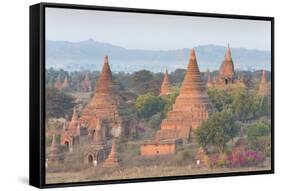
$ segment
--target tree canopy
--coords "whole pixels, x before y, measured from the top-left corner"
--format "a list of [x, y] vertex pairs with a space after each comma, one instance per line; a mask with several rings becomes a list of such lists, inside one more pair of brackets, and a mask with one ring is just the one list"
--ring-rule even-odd
[[54, 117], [58, 117], [56, 118], [70, 116], [74, 106], [74, 98], [69, 95], [57, 90], [53, 88], [47, 88], [46, 91], [46, 116], [47, 118]]
[[218, 149], [221, 154], [225, 149], [226, 143], [232, 139], [238, 134], [239, 130], [238, 126], [235, 123], [234, 117], [231, 112], [232, 111], [227, 110], [223, 110], [225, 111], [214, 113], [209, 119], [202, 123], [200, 127], [196, 129], [195, 133], [197, 142], [198, 142], [201, 147], [206, 151], [208, 151], [208, 147], [213, 146]]
[[162, 112], [163, 109], [165, 104], [163, 99], [161, 97], [157, 96], [155, 96], [151, 93], [147, 93], [138, 97], [135, 103], [135, 106], [140, 117], [143, 118], [147, 119], [151, 117], [153, 115], [159, 112]]

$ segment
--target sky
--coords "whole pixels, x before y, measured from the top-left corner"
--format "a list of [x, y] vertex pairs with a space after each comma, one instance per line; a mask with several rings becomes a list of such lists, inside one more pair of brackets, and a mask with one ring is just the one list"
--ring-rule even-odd
[[163, 50], [170, 50], [195, 47], [201, 45], [213, 44], [226, 46], [229, 43], [232, 47], [265, 50], [270, 50], [271, 44], [271, 29], [269, 21], [246, 20], [202, 17], [163, 15], [137, 13], [115, 12], [103, 11], [85, 10], [54, 8], [46, 8], [46, 40], [52, 40], [76, 42], [90, 39], [115, 45], [130, 49]]

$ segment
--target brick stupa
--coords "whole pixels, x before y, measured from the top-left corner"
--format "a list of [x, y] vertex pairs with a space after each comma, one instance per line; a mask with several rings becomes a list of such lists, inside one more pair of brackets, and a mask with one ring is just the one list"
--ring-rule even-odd
[[162, 121], [161, 126], [161, 130], [157, 132], [156, 139], [160, 140], [170, 138], [188, 138], [190, 134], [191, 128], [196, 128], [200, 125], [202, 121], [206, 120], [209, 116], [209, 112], [211, 111], [211, 105], [206, 90], [206, 86], [205, 82], [201, 79], [199, 70], [194, 49], [190, 49], [190, 54], [188, 68], [186, 74], [180, 90], [179, 96], [177, 97], [174, 105], [172, 111], [168, 112], [167, 118]]
[[91, 81], [89, 77], [88, 72], [85, 76], [84, 80], [82, 82], [82, 91], [84, 92], [88, 92], [92, 91]]
[[110, 153], [105, 161], [104, 160], [103, 167], [115, 167], [119, 166], [120, 160], [118, 156], [118, 154], [116, 148], [115, 142], [113, 139], [112, 144], [112, 145]]
[[223, 63], [221, 64], [217, 78], [218, 83], [220, 86], [224, 86], [226, 85], [235, 83], [235, 75], [234, 66], [231, 54], [231, 50], [229, 46], [228, 44], [228, 46], [225, 55]]
[[61, 143], [62, 145], [66, 145], [68, 147], [69, 151], [72, 151], [72, 146], [79, 143], [80, 130], [80, 126], [79, 122], [78, 115], [75, 108], [73, 110], [73, 114], [70, 122], [67, 128], [66, 128], [64, 123], [63, 131], [61, 137]]
[[151, 156], [162, 155], [175, 154], [179, 145], [182, 143], [182, 140], [189, 140], [192, 128], [197, 128], [202, 122], [208, 118], [211, 111], [211, 105], [208, 96], [206, 92], [206, 86], [205, 82], [201, 79], [199, 70], [194, 49], [190, 49], [190, 54], [188, 68], [178, 96], [173, 106], [172, 111], [168, 112], [166, 119], [163, 120], [161, 124], [161, 128], [156, 134], [154, 140], [144, 142], [141, 146], [141, 156]]
[[99, 119], [103, 121], [103, 125], [105, 126], [106, 130], [106, 136], [111, 132], [112, 128], [116, 128], [121, 127], [121, 121], [120, 117], [118, 113], [118, 93], [116, 89], [116, 85], [113, 80], [112, 75], [108, 61], [107, 55], [104, 59], [104, 64], [100, 75], [96, 85], [94, 95], [83, 111], [80, 120], [82, 123], [82, 125], [88, 128], [94, 127], [96, 126], [95, 122]]
[[99, 165], [98, 164], [106, 159], [110, 151], [110, 146], [107, 144], [106, 139], [104, 132], [104, 129], [102, 121], [99, 119], [97, 119], [95, 128], [91, 130], [91, 135], [89, 136], [90, 140], [90, 144], [89, 145], [85, 150], [84, 158], [84, 162], [88, 164], [92, 164], [95, 166]]
[[267, 81], [266, 75], [266, 71], [264, 69], [262, 72], [261, 80], [259, 86], [258, 95], [262, 96], [266, 96], [270, 94], [269, 85]]
[[63, 162], [64, 159], [63, 154], [60, 153], [60, 149], [58, 144], [57, 143], [56, 139], [55, 134], [53, 134], [52, 139], [52, 141], [49, 155], [48, 156], [48, 163], [51, 164], [55, 164]]
[[169, 79], [168, 71], [166, 69], [166, 72], [165, 72], [163, 80], [160, 91], [160, 96], [165, 96], [170, 94], [171, 92], [170, 80]]

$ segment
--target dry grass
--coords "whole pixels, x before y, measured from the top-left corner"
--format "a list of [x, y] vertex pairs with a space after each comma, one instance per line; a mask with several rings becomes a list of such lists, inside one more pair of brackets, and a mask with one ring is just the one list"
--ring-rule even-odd
[[183, 175], [206, 174], [215, 173], [238, 172], [252, 171], [265, 170], [270, 170], [270, 165], [265, 165], [257, 167], [230, 168], [217, 168], [213, 169], [205, 168], [200, 168], [193, 165], [188, 165], [182, 166], [178, 165], [174, 166], [168, 166], [163, 163], [158, 165], [127, 167], [121, 166], [117, 168], [88, 167], [78, 172], [69, 172], [47, 173], [46, 180], [47, 183], [77, 182], [106, 180], [123, 179], [145, 178], [154, 177], [176, 176]]

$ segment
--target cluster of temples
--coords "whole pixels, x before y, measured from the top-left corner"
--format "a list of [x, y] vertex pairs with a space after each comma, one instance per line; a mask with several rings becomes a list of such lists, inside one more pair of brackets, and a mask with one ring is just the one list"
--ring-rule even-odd
[[[95, 85], [94, 94], [85, 107], [80, 111], [74, 108], [71, 120], [64, 123], [62, 132], [60, 135], [60, 144], [56, 143], [55, 135], [53, 137], [51, 147], [48, 157], [48, 163], [63, 162], [63, 158], [58, 149], [59, 145], [65, 145], [68, 152], [73, 152], [75, 145], [79, 145], [82, 138], [86, 136], [88, 141], [87, 145], [84, 150], [83, 158], [85, 163], [93, 164], [95, 166], [100, 165], [104, 167], [111, 167], [118, 166], [120, 161], [115, 141], [115, 137], [126, 136], [132, 127], [130, 124], [130, 120], [120, 114], [120, 108], [122, 108], [123, 102], [118, 91], [117, 84], [113, 79], [107, 55], [105, 57], [101, 73], [98, 80]], [[179, 93], [172, 107], [172, 110], [168, 112], [166, 118], [162, 120], [160, 129], [156, 133], [152, 139], [143, 142], [140, 146], [140, 156], [153, 156], [175, 154], [182, 144], [193, 142], [193, 135], [194, 129], [198, 128], [202, 122], [208, 119], [210, 115], [214, 111], [207, 93], [207, 89], [213, 87], [225, 88], [232, 84], [239, 83], [243, 83], [243, 79], [236, 76], [230, 48], [228, 45], [224, 59], [219, 69], [217, 76], [213, 80], [208, 73], [207, 80], [203, 80], [201, 76], [197, 61], [195, 49], [190, 49], [189, 59], [187, 69]], [[169, 96], [172, 92], [168, 71], [166, 70], [160, 90], [160, 96]], [[259, 87], [258, 94], [262, 96], [269, 95], [270, 89], [266, 77], [266, 72], [263, 71]], [[91, 81], [87, 73], [82, 83], [83, 91], [86, 92], [91, 91]], [[54, 87], [58, 89], [66, 88], [69, 85], [67, 76], [62, 84], [58, 79]]]
[[[68, 152], [73, 152], [75, 145], [80, 144], [80, 138], [87, 135], [88, 143], [84, 153], [84, 159], [85, 163], [90, 163], [94, 165], [102, 164], [105, 166], [115, 166], [119, 164], [118, 154], [115, 148], [114, 138], [118, 137], [128, 132], [124, 130], [128, 120], [119, 115], [119, 105], [123, 105], [118, 97], [118, 93], [116, 88], [116, 84], [113, 79], [108, 60], [108, 56], [105, 56], [102, 70], [96, 85], [94, 95], [84, 109], [78, 113], [74, 107], [71, 121], [64, 124], [62, 132], [60, 136], [60, 145], [66, 146]], [[89, 91], [90, 80], [87, 74], [83, 82], [85, 86], [85, 91]], [[49, 158], [56, 159], [56, 150], [54, 149], [50, 151]], [[84, 129], [84, 133], [82, 133], [82, 129]], [[52, 143], [52, 148], [55, 147]]]
[[[242, 77], [238, 77], [235, 73], [234, 65], [229, 44], [228, 46], [223, 61], [215, 78], [213, 80], [208, 72], [206, 72], [207, 76], [207, 80], [206, 81], [201, 78], [199, 68], [197, 62], [195, 50], [191, 48], [190, 52], [189, 61], [186, 73], [180, 89], [179, 95], [176, 99], [171, 111], [168, 113], [166, 118], [162, 120], [160, 130], [157, 131], [153, 139], [143, 142], [140, 149], [141, 153], [141, 156], [152, 156], [174, 154], [181, 146], [185, 142], [192, 142], [193, 130], [197, 128], [204, 120], [208, 119], [209, 115], [214, 111], [206, 91], [209, 88], [221, 88], [226, 89], [234, 84], [238, 84], [246, 88], [247, 85]], [[268, 95], [270, 91], [269, 85], [266, 79], [266, 72], [263, 70], [261, 79], [257, 95], [264, 96]], [[160, 91], [160, 96], [168, 96], [171, 92], [171, 86], [167, 70], [166, 69]]]

